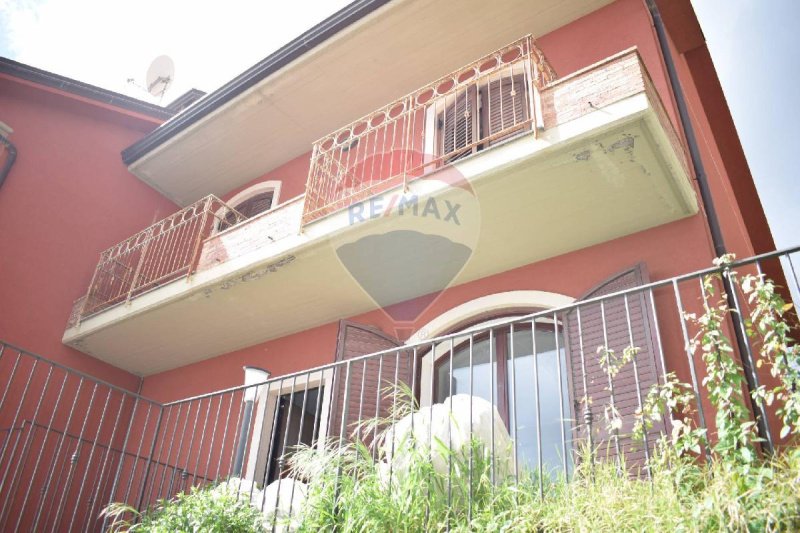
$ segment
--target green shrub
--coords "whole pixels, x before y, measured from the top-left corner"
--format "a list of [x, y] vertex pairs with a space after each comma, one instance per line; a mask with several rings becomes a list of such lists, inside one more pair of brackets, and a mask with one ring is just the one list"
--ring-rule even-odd
[[[155, 533], [258, 533], [267, 531], [263, 524], [264, 516], [256, 509], [250, 505], [247, 498], [241, 498], [235, 491], [223, 483], [215, 487], [195, 488], [189, 493], [181, 493], [171, 500], [162, 500], [153, 510], [140, 514], [130, 507], [120, 504], [112, 504], [103, 511], [103, 515], [110, 517], [111, 531], [120, 532]], [[131, 519], [125, 519], [126, 515], [138, 519], [138, 523], [132, 523]]]

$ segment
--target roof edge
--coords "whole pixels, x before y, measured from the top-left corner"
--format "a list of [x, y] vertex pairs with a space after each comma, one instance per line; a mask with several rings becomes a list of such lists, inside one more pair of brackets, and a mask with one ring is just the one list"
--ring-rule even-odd
[[93, 100], [105, 104], [160, 119], [168, 119], [174, 116], [174, 112], [155, 104], [150, 103], [109, 90], [41, 69], [4, 57], [0, 57], [0, 73], [5, 74]]
[[244, 92], [284, 66], [292, 62], [346, 28], [388, 3], [391, 0], [356, 0], [300, 35], [201, 100], [122, 151], [122, 160], [126, 165], [130, 165], [177, 134]]

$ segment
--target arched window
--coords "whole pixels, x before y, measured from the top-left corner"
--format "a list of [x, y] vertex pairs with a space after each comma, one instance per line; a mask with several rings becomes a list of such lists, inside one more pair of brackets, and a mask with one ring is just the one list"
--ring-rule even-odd
[[436, 404], [455, 394], [470, 394], [492, 402], [512, 435], [516, 438], [519, 463], [533, 470], [548, 472], [570, 471], [572, 444], [571, 403], [563, 328], [560, 324], [547, 319], [538, 319], [533, 323], [529, 322], [494, 328], [480, 335], [465, 336], [450, 345], [436, 347], [433, 368], [433, 397]]
[[[233, 209], [248, 219], [273, 208], [278, 202], [278, 195], [280, 191], [280, 181], [267, 181], [252, 186], [237, 194], [227, 202]], [[219, 222], [218, 230], [221, 231], [229, 228], [236, 224], [236, 216], [232, 213], [226, 213]]]

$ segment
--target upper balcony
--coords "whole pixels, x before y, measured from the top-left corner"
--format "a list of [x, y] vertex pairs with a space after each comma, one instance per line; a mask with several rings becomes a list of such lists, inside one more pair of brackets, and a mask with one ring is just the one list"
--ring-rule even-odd
[[698, 210], [684, 151], [635, 49], [627, 50], [559, 80], [529, 36], [479, 59], [330, 134], [315, 142], [305, 194], [248, 220], [215, 198], [205, 199], [103, 253], [86, 298], [77, 303], [63, 342], [135, 373], [148, 375], [373, 309], [402, 302], [456, 285], [657, 226], [694, 214]]

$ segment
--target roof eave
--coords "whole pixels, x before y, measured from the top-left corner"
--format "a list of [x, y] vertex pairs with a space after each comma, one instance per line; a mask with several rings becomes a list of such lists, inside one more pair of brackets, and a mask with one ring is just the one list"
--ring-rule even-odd
[[186, 129], [267, 77], [332, 37], [342, 30], [365, 17], [391, 0], [356, 0], [324, 20], [277, 50], [249, 69], [193, 105], [121, 152], [123, 161], [127, 166], [132, 164], [180, 132]]

